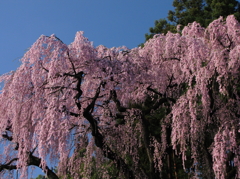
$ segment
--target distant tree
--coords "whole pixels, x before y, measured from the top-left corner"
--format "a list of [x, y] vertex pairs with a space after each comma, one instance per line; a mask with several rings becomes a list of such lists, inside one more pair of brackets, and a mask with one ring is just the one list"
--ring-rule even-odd
[[[157, 35], [145, 43], [143, 48], [126, 49], [126, 47], [108, 48], [101, 46], [96, 47], [83, 36], [83, 32], [77, 32], [74, 42], [67, 46], [54, 36], [41, 36], [32, 46], [21, 60], [22, 64], [15, 72], [11, 72], [0, 77], [0, 81], [5, 83], [0, 94], [0, 123], [1, 145], [4, 149], [0, 151], [0, 178], [11, 178], [12, 171], [17, 169], [21, 173], [20, 178], [27, 178], [27, 170], [30, 165], [41, 167], [48, 179], [110, 178], [123, 179], [150, 179], [195, 178], [200, 177], [208, 179], [240, 178], [240, 59], [240, 24], [232, 14], [225, 19], [221, 17], [211, 23], [206, 29], [195, 22], [184, 27], [181, 34], [170, 33]], [[49, 168], [47, 161], [58, 164], [57, 170]]]
[[240, 18], [240, 5], [239, 1], [235, 0], [206, 0], [206, 4], [205, 9], [204, 9], [206, 13], [205, 17], [207, 18], [206, 14], [207, 15], [210, 15], [207, 17], [210, 17], [206, 24], [204, 25], [206, 26], [213, 20], [218, 18], [221, 16], [223, 16], [225, 19], [228, 15], [233, 14], [234, 14], [235, 17], [239, 22]]
[[237, 20], [239, 21], [240, 19], [240, 3], [236, 0], [174, 0], [172, 5], [176, 8], [173, 12], [171, 9], [168, 13], [167, 19], [163, 19], [157, 20], [155, 22], [155, 26], [149, 29], [150, 33], [145, 35], [145, 39], [147, 40], [151, 38], [156, 34], [160, 34], [162, 33], [166, 34], [169, 31], [175, 33], [177, 32], [177, 25], [181, 25], [182, 28], [188, 25], [188, 23], [191, 23], [195, 21], [201, 24], [202, 27], [206, 27], [210, 24], [209, 23], [218, 18], [222, 15], [225, 19], [228, 15], [234, 14]]
[[35, 179], [48, 179], [46, 177], [42, 175], [38, 175]]

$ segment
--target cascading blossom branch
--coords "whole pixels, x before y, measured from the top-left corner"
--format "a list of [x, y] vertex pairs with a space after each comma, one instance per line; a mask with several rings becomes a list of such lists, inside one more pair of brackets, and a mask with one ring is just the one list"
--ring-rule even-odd
[[[32, 165], [40, 167], [50, 179], [66, 178], [70, 175], [75, 178], [88, 178], [98, 169], [104, 178], [116, 177], [127, 178], [170, 178], [177, 177], [178, 170], [189, 171], [184, 173], [190, 177], [218, 178], [222, 179], [231, 177], [240, 178], [240, 75], [240, 43], [239, 38], [240, 24], [232, 15], [227, 17], [226, 21], [221, 17], [213, 22], [205, 29], [195, 22], [190, 24], [182, 30], [182, 34], [173, 34], [169, 32], [165, 35], [158, 34], [144, 44], [144, 47], [129, 49], [125, 47], [107, 48], [102, 45], [95, 47], [81, 32], [77, 32], [74, 42], [67, 46], [54, 35], [48, 36], [41, 35], [21, 60], [22, 64], [17, 70], [1, 76], [0, 81], [5, 84], [0, 93], [0, 127], [1, 137], [4, 149], [0, 157], [0, 173], [2, 177], [11, 176], [13, 170], [20, 170], [22, 179], [27, 177], [27, 168]], [[58, 165], [58, 174], [49, 168], [49, 161]], [[109, 171], [109, 166], [113, 166], [118, 172]], [[145, 160], [145, 164], [140, 163]]]

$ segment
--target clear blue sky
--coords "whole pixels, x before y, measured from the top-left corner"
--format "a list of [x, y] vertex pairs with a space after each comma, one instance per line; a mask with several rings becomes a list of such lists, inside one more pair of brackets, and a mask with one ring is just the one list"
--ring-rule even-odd
[[169, 10], [173, 9], [172, 4], [172, 0], [87, 0], [5, 0], [0, 0], [0, 74], [2, 74], [15, 69], [20, 65], [19, 60], [24, 54], [26, 51], [37, 39], [42, 34], [47, 35], [56, 34], [64, 43], [69, 44], [72, 42], [77, 31], [84, 31], [85, 36], [97, 46], [101, 44], [109, 47], [126, 45], [128, 48], [132, 48], [145, 41], [144, 40], [144, 34], [149, 32], [149, 28], [154, 26], [154, 21], [166, 17]]
[[[129, 48], [133, 48], [145, 41], [144, 34], [149, 32], [149, 28], [154, 26], [154, 21], [166, 17], [169, 10], [173, 9], [172, 4], [172, 0], [91, 0], [0, 0], [0, 74], [2, 74], [12, 70], [16, 70], [20, 64], [19, 60], [30, 46], [37, 40], [39, 36], [43, 34], [48, 36], [54, 33], [66, 44], [70, 44], [73, 40], [77, 31], [84, 31], [86, 36], [91, 41], [93, 41], [95, 46], [102, 44], [108, 47], [119, 46], [125, 45]], [[38, 175], [40, 171], [36, 171], [34, 176]]]

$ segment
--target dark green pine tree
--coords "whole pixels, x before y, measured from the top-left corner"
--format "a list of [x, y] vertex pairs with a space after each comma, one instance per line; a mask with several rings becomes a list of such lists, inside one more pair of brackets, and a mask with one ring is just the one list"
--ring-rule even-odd
[[174, 8], [175, 6], [175, 11], [172, 11], [170, 10], [167, 17], [169, 21], [174, 23], [175, 24], [180, 24], [183, 26], [185, 26], [190, 22], [196, 21], [202, 24], [203, 22], [204, 24], [204, 16], [203, 18], [204, 13], [203, 8], [204, 8], [204, 4], [203, 0], [174, 0], [173, 3]]
[[167, 19], [163, 19], [157, 20], [155, 22], [155, 27], [152, 27], [148, 30], [150, 30], [150, 34], [145, 34], [145, 37], [146, 41], [151, 38], [156, 34], [162, 33], [166, 34], [169, 31], [175, 33], [177, 32], [176, 27], [177, 24], [181, 24], [183, 28], [186, 25], [190, 22], [196, 21], [202, 24], [205, 23], [204, 20], [204, 8], [205, 4], [204, 4], [203, 0], [174, 0], [173, 2], [173, 6], [175, 7], [174, 11], [169, 10], [168, 14]]
[[206, 4], [205, 11], [205, 18], [207, 15], [210, 16], [206, 18], [211, 19], [211, 21], [209, 21], [207, 25], [213, 20], [218, 18], [219, 16], [223, 16], [224, 18], [231, 14], [234, 14], [238, 21], [240, 20], [240, 5], [239, 1], [235, 0], [206, 0], [207, 6]]
[[176, 27], [178, 24], [182, 24], [182, 28], [190, 23], [191, 23], [195, 21], [201, 24], [201, 26], [206, 27], [214, 20], [220, 17], [221, 16], [226, 17], [231, 14], [234, 14], [237, 19], [240, 20], [240, 3], [236, 0], [174, 0], [173, 3], [173, 7], [175, 7], [174, 11], [170, 10], [168, 13], [167, 19], [160, 19], [155, 21], [155, 27], [151, 27], [149, 30], [151, 34], [145, 34], [145, 37], [146, 41], [151, 38], [156, 34], [160, 34], [162, 33], [166, 34], [169, 31], [175, 33], [177, 32]]
[[42, 175], [38, 175], [35, 179], [48, 179], [46, 177]]

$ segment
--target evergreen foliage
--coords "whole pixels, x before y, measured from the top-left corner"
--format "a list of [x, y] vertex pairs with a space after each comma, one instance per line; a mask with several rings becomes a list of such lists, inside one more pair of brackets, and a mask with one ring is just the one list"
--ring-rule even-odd
[[[161, 34], [161, 33], [165, 34], [169, 31], [174, 33], [179, 32], [183, 29], [183, 27], [189, 25], [187, 24], [195, 21], [199, 23], [201, 26], [206, 28], [212, 21], [222, 16], [225, 18], [229, 15], [233, 14], [239, 22], [240, 18], [240, 5], [239, 1], [235, 0], [174, 0], [173, 3], [174, 11], [170, 10], [168, 13], [167, 19], [160, 19], [155, 21], [155, 26], [149, 29], [150, 33], [145, 35], [146, 41], [151, 38], [156, 34]], [[177, 25], [180, 25], [179, 30], [177, 29]]]

